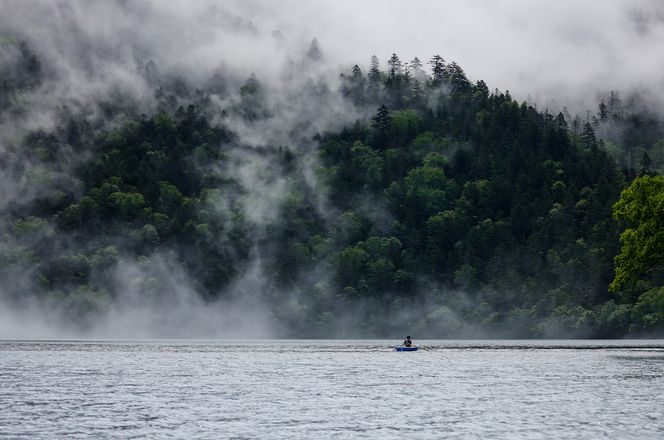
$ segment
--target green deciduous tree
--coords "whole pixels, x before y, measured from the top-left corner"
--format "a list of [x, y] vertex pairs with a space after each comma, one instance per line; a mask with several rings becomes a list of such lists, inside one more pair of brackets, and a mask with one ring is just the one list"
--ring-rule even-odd
[[133, 192], [132, 193], [118, 192], [114, 192], [109, 197], [110, 204], [116, 211], [119, 218], [125, 221], [133, 220], [139, 214], [141, 209], [145, 204], [145, 200], [142, 194]]
[[615, 259], [616, 264], [615, 277], [610, 287], [613, 291], [619, 290], [628, 284], [651, 273], [664, 270], [664, 176], [644, 176], [636, 179], [632, 182], [631, 186], [622, 192], [619, 201], [613, 206], [613, 214], [616, 219], [630, 225], [620, 236], [621, 246], [619, 255]]

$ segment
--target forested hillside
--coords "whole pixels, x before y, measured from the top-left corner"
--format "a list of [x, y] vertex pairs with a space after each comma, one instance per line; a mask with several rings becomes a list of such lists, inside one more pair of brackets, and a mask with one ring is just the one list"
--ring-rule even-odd
[[[658, 172], [664, 164], [664, 125], [661, 116], [619, 99], [615, 91], [590, 114], [575, 117], [514, 100], [507, 91], [490, 90], [483, 81], [471, 81], [460, 66], [437, 55], [425, 63], [416, 58], [406, 64], [394, 53], [383, 70], [375, 56], [366, 70], [356, 65], [332, 83], [310, 76], [297, 91], [307, 100], [339, 101], [339, 112], [357, 116], [342, 127], [318, 125], [287, 107], [276, 105], [259, 72], [240, 83], [218, 73], [212, 80], [194, 85], [185, 77], [160, 76], [154, 64], [146, 63], [143, 71], [156, 103], [153, 112], [136, 111], [134, 97], [121, 94], [96, 104], [94, 115], [62, 106], [52, 128], [35, 127], [12, 138], [0, 161], [4, 180], [18, 182], [2, 208], [0, 268], [6, 302], [20, 306], [36, 299], [60, 311], [79, 328], [89, 328], [120, 300], [127, 289], [168, 307], [184, 284], [205, 304], [251, 296], [281, 325], [280, 336], [390, 336], [407, 330], [422, 337], [495, 336], [539, 337], [544, 336], [618, 337], [664, 331], [663, 243], [664, 191]], [[2, 118], [19, 118], [33, 102], [25, 99], [50, 73], [25, 43], [3, 41], [15, 53], [14, 64], [3, 75], [0, 97]], [[278, 126], [285, 136], [248, 143], [248, 133], [267, 134], [266, 124]], [[323, 56], [314, 40], [304, 62], [315, 65]], [[166, 276], [178, 272], [178, 284]]]

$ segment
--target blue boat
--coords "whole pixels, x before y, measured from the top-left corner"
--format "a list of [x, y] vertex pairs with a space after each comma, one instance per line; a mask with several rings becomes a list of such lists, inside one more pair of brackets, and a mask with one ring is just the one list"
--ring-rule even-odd
[[396, 351], [417, 351], [419, 347], [415, 346], [407, 347], [405, 346], [397, 346], [393, 349]]

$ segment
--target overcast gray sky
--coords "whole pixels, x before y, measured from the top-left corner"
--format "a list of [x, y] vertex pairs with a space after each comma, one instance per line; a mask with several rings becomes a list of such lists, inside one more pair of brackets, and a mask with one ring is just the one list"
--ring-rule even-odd
[[[228, 66], [255, 71], [281, 65], [286, 57], [297, 57], [313, 37], [317, 37], [331, 67], [365, 65], [374, 53], [384, 62], [395, 51], [405, 62], [415, 56], [426, 62], [435, 53], [450, 61], [458, 61], [472, 80], [484, 79], [490, 87], [509, 91], [521, 98], [529, 95], [542, 103], [554, 98], [563, 104], [594, 103], [595, 93], [613, 89], [650, 88], [659, 99], [664, 93], [664, 1], [658, 0], [344, 0], [296, 0], [156, 1], [26, 1], [8, 0], [0, 3], [0, 23], [23, 31], [47, 51], [57, 52], [62, 64], [81, 57], [80, 41], [89, 40], [84, 49], [95, 49], [98, 57], [119, 59], [137, 47], [147, 48], [151, 57], [161, 57], [160, 65], [179, 65], [193, 72], [218, 65], [221, 59]], [[123, 63], [104, 68], [120, 78]]]
[[429, 0], [363, 0], [305, 1], [288, 0], [276, 2], [242, 2], [247, 12], [275, 27], [286, 29], [294, 33], [315, 34], [328, 54], [336, 60], [364, 60], [374, 52], [384, 61], [394, 51], [405, 60], [416, 56], [426, 59], [437, 52], [449, 61], [456, 60], [472, 79], [484, 79], [491, 88], [508, 89], [520, 95], [539, 96], [543, 100], [555, 97], [566, 99], [584, 98], [596, 91], [646, 86], [662, 91], [664, 87], [664, 1], [658, 0]]

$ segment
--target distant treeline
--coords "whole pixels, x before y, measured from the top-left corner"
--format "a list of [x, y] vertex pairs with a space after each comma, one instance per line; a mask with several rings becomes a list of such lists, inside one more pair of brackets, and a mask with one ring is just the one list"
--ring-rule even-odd
[[[54, 131], [33, 131], [14, 143], [12, 173], [45, 190], [3, 208], [0, 276], [18, 281], [5, 285], [5, 295], [16, 303], [35, 296], [65, 305], [72, 318], [88, 326], [118, 296], [117, 269], [120, 261], [144, 262], [157, 253], [173, 254], [201, 296], [210, 301], [225, 297], [228, 287], [259, 258], [264, 281], [260, 295], [291, 333], [300, 336], [348, 336], [341, 324], [350, 313], [364, 336], [389, 335], [407, 327], [429, 337], [469, 335], [618, 337], [664, 331], [664, 179], [658, 175], [664, 156], [664, 138], [661, 116], [631, 112], [615, 93], [585, 120], [541, 110], [513, 99], [508, 92], [490, 91], [483, 81], [470, 82], [461, 67], [434, 55], [426, 72], [417, 58], [405, 64], [394, 54], [383, 71], [375, 56], [367, 73], [357, 66], [341, 76], [341, 91], [349, 109], [376, 109], [372, 119], [359, 120], [340, 131], [321, 133], [311, 140], [317, 162], [306, 166], [295, 146], [269, 146], [251, 153], [268, 158], [269, 172], [289, 181], [288, 192], [279, 197], [276, 217], [260, 231], [242, 203], [247, 194], [228, 170], [230, 153], [246, 148], [223, 117], [216, 118], [203, 89], [191, 94], [191, 104], [149, 115], [127, 116], [118, 128], [99, 130], [88, 121], [69, 114]], [[252, 122], [268, 116], [263, 104], [267, 92], [253, 75], [238, 92], [237, 105], [225, 110]], [[14, 102], [23, 89], [39, 85], [40, 63], [24, 46], [25, 62], [20, 78], [4, 82], [0, 102]], [[82, 160], [66, 173], [60, 161], [64, 150], [76, 152]], [[159, 296], [159, 280], [138, 279], [146, 293]], [[312, 167], [317, 185], [304, 183]], [[108, 105], [108, 119], [117, 118], [115, 107]], [[173, 91], [159, 89], [166, 102]]]

